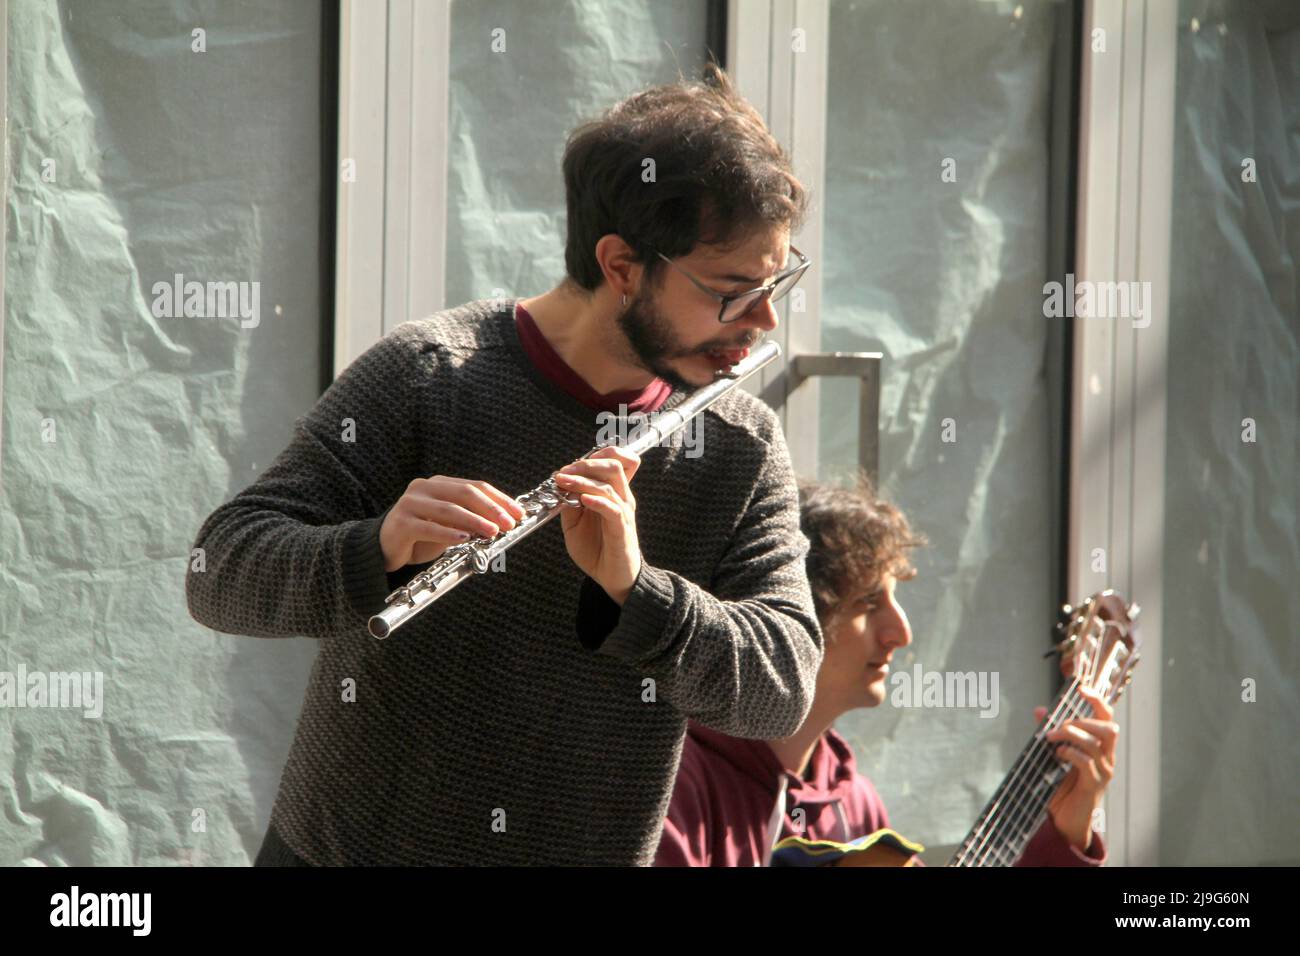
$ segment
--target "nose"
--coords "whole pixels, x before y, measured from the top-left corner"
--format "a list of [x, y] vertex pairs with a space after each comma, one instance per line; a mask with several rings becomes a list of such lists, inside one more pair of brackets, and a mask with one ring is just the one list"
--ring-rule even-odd
[[899, 648], [908, 646], [912, 641], [912, 634], [909, 621], [905, 611], [896, 601], [891, 599], [884, 609], [884, 613], [876, 624], [876, 639], [883, 648], [888, 648], [891, 652]]
[[744, 316], [735, 323], [739, 326], [770, 332], [778, 328], [779, 320], [775, 307], [770, 298], [766, 298]]

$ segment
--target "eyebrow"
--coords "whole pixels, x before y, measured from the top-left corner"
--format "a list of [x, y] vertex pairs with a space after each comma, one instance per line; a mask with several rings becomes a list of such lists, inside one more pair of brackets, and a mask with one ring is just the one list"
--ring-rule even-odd
[[793, 256], [790, 254], [780, 268], [767, 279], [762, 279], [736, 274], [716, 275], [715, 281], [730, 282], [741, 282], [746, 283], [752, 287], [756, 287], [764, 284], [772, 278], [784, 271], [785, 267]]
[[762, 284], [762, 280], [756, 278], [735, 274], [715, 275], [715, 281], [730, 282], [742, 282], [757, 286]]
[[[723, 275], [716, 273], [711, 273], [713, 281], [726, 282], [740, 282], [747, 283], [752, 287], [763, 285], [766, 280], [732, 273]], [[774, 274], [768, 278], [773, 278], [781, 273], [793, 257], [793, 252], [787, 251], [787, 255], [785, 260]]]

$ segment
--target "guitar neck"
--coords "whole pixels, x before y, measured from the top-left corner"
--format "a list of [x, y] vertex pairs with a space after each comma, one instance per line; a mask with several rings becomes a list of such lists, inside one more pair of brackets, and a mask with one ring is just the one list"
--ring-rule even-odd
[[1045, 818], [1047, 804], [1068, 771], [1055, 757], [1051, 742], [1045, 739], [1045, 733], [1068, 720], [1089, 714], [1089, 706], [1078, 691], [1079, 683], [1073, 680], [1057, 698], [1046, 719], [1027, 744], [947, 866], [992, 867], [1013, 865]]

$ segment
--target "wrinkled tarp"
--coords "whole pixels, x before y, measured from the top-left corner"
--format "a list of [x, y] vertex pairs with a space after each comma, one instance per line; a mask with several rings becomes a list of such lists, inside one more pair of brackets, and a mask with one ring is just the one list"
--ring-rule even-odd
[[[1171, 865], [1300, 864], [1300, 661], [1296, 660], [1300, 625], [1300, 549], [1296, 523], [1300, 484], [1300, 347], [1300, 7], [1293, 3], [1183, 2], [1179, 15], [1169, 343], [1164, 565], [1164, 661], [1143, 662], [1162, 669], [1160, 863]], [[1256, 183], [1242, 182], [1245, 159], [1254, 160]], [[1255, 421], [1255, 442], [1242, 442], [1245, 418]], [[1244, 701], [1247, 680], [1255, 682], [1254, 702]]]
[[[244, 865], [259, 847], [316, 646], [307, 640], [271, 642], [215, 634], [189, 619], [183, 588], [189, 550], [205, 516], [251, 481], [289, 440], [293, 417], [309, 409], [319, 391], [320, 4], [207, 4], [198, 20], [190, 2], [9, 2], [7, 101], [11, 174], [5, 198], [7, 213], [0, 544], [0, 671], [101, 673], [103, 716], [86, 718], [81, 709], [0, 707], [0, 864]], [[260, 282], [260, 322], [255, 328], [236, 318], [156, 317], [153, 286], [179, 273], [190, 281]], [[206, 53], [193, 50], [195, 27], [205, 29]]]
[[[1052, 5], [944, 2], [912, 5], [863, 1], [832, 5], [831, 104], [828, 125], [826, 306], [822, 348], [885, 352], [881, 456], [885, 490], [932, 540], [915, 558], [922, 575], [898, 591], [914, 625], [915, 645], [896, 659], [931, 670], [999, 670], [1004, 708], [996, 721], [957, 712], [880, 709], [856, 712], [841, 722], [901, 831], [933, 845], [961, 838], [1031, 731], [1030, 709], [1048, 695], [1048, 675], [1035, 660], [1053, 613], [1031, 597], [1048, 593], [1050, 483], [1041, 286], [1046, 270], [1046, 98]], [[1143, 663], [1164, 668], [1160, 752], [1160, 863], [1173, 865], [1300, 862], [1300, 800], [1296, 639], [1300, 553], [1296, 535], [1298, 362], [1297, 267], [1300, 235], [1300, 9], [1290, 3], [1184, 1], [1179, 13], [1169, 356], [1164, 619], [1165, 660]], [[834, 471], [855, 459], [853, 424], [836, 413], [853, 399], [823, 384], [823, 465]], [[957, 182], [940, 185], [936, 171], [943, 156], [956, 159]], [[1240, 178], [1244, 157], [1255, 159], [1259, 182], [1246, 187]], [[954, 445], [938, 440], [945, 417], [957, 423]], [[1243, 418], [1257, 422], [1257, 443], [1241, 442]], [[1243, 680], [1257, 681], [1258, 703], [1243, 703]]]
[[703, 62], [706, 6], [696, 0], [535, 0], [524, 5], [514, 0], [478, 0], [451, 5], [452, 37], [481, 37], [483, 42], [453, 42], [450, 49], [446, 304], [507, 295], [532, 296], [551, 289], [563, 278], [566, 217], [561, 161], [566, 135], [573, 128], [643, 86], [675, 81], [678, 69], [689, 78], [697, 77]]
[[[1051, 74], [1057, 18], [1070, 13], [1058, 3], [860, 2], [831, 4], [822, 350], [884, 352], [880, 422], [881, 489], [931, 542], [912, 556], [920, 575], [898, 587], [897, 596], [912, 621], [913, 645], [896, 653], [887, 689], [892, 694], [921, 672], [979, 672], [998, 675], [998, 708], [992, 717], [975, 707], [931, 709], [882, 706], [852, 712], [838, 723], [890, 809], [891, 826], [931, 847], [956, 843], [964, 836], [1034, 730], [1033, 708], [1048, 703], [1055, 686], [1050, 664], [1042, 659], [1055, 618], [1052, 605], [1052, 461], [1047, 373], [1049, 329], [1042, 313], [1042, 287], [1048, 271], [1048, 189]], [[856, 385], [828, 378], [822, 385], [820, 478], [836, 481], [857, 459], [855, 420], [840, 410], [854, 406]]]

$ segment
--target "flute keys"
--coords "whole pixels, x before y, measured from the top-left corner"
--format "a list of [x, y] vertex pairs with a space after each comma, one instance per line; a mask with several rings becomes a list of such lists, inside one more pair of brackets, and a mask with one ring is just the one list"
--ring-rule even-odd
[[[394, 607], [370, 618], [369, 631], [377, 639], [383, 639], [465, 579], [467, 564], [480, 574], [490, 569], [489, 555], [494, 547], [499, 555], [553, 515], [555, 506], [581, 507], [581, 494], [570, 494], [556, 486], [553, 476], [534, 490], [515, 498], [528, 516], [520, 525], [505, 534], [498, 545], [489, 544], [497, 535], [489, 539], [479, 535], [477, 541], [449, 547], [435, 563], [385, 600]], [[765, 342], [734, 368], [744, 371], [718, 377], [722, 380], [692, 391], [691, 396], [666, 413], [671, 424], [664, 426], [662, 420], [655, 428], [657, 444], [698, 415], [733, 388], [737, 381], [750, 376], [781, 356], [781, 347], [774, 342]], [[589, 457], [604, 448], [617, 445], [616, 440], [599, 441], [584, 457]], [[645, 448], [653, 447], [644, 443], [651, 435], [637, 441]]]

